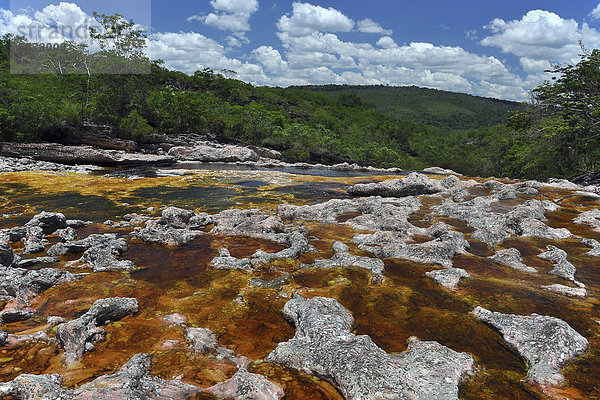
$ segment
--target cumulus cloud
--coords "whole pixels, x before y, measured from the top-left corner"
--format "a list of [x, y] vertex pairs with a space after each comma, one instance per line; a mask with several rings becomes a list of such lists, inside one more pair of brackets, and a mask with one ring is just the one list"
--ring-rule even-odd
[[294, 2], [292, 6], [292, 11], [291, 15], [285, 15], [280, 18], [277, 24], [279, 30], [288, 34], [288, 35], [297, 37], [310, 34], [317, 31], [336, 32], [347, 32], [352, 30], [355, 24], [353, 20], [349, 18], [339, 11], [331, 7], [327, 8], [306, 3]]
[[230, 47], [240, 47], [244, 44], [249, 44], [250, 40], [245, 36], [245, 32], [234, 32], [233, 34], [226, 37], [226, 39], [225, 39]]
[[225, 69], [236, 71], [238, 78], [252, 83], [261, 84], [270, 83], [270, 79], [265, 75], [265, 71], [261, 65], [242, 61], [238, 59], [228, 57], [226, 48], [213, 39], [194, 32], [159, 32], [151, 34], [147, 40], [149, 56], [154, 59], [161, 59], [165, 61], [165, 67], [189, 73], [206, 68], [210, 68], [218, 72]]
[[50, 25], [67, 26], [74, 26], [80, 24], [81, 22], [89, 20], [91, 18], [77, 5], [72, 3], [62, 2], [57, 5], [52, 4], [47, 6], [41, 11], [36, 11], [34, 14], [35, 19], [42, 23]]
[[212, 7], [216, 10], [224, 12], [233, 14], [238, 13], [251, 14], [257, 11], [259, 5], [257, 0], [211, 0], [210, 3]]
[[210, 4], [213, 8], [214, 12], [207, 15], [193, 15], [187, 18], [188, 22], [196, 20], [208, 25], [224, 31], [241, 32], [245, 32], [250, 30], [249, 20], [252, 14], [258, 10], [259, 6], [258, 0], [211, 0]]
[[600, 3], [594, 8], [595, 9], [591, 11], [589, 15], [593, 20], [597, 20], [600, 19]]
[[484, 38], [480, 43], [485, 46], [496, 46], [507, 52], [520, 56], [528, 55], [537, 57], [550, 55], [558, 58], [570, 46], [576, 46], [580, 37], [579, 24], [573, 19], [564, 19], [554, 13], [541, 10], [531, 10], [521, 20], [505, 21], [498, 18], [493, 20], [486, 28], [492, 31], [493, 35]]
[[397, 48], [398, 46], [394, 40], [390, 37], [388, 36], [384, 36], [379, 39], [376, 43], [380, 47], [389, 49], [392, 48]]
[[171, 32], [159, 33], [151, 34], [147, 42], [149, 55], [153, 58], [165, 60], [166, 66], [172, 69], [176, 69], [187, 72], [191, 72], [208, 67], [216, 69], [223, 69], [227, 68], [232, 69], [232, 64], [239, 68], [239, 63], [226, 57], [224, 47], [213, 39], [204, 36], [198, 33], [190, 32], [185, 33], [181, 32], [177, 33]]
[[563, 64], [572, 64], [578, 62], [581, 51], [580, 42], [589, 47], [596, 48], [600, 46], [600, 32], [585, 23], [581, 24], [572, 19], [565, 19], [554, 13], [542, 10], [532, 10], [527, 13], [519, 20], [505, 21], [501, 19], [495, 19], [484, 28], [493, 33], [481, 40], [481, 45], [499, 47], [503, 52], [513, 54], [518, 57], [521, 66], [527, 75], [523, 83], [523, 87], [532, 88], [551, 78], [551, 74], [547, 72], [554, 63]]
[[284, 61], [279, 51], [270, 46], [261, 46], [253, 51], [253, 55], [264, 67], [268, 72], [273, 73], [279, 74], [284, 72], [288, 70], [288, 65], [287, 61]]
[[73, 3], [62, 2], [57, 5], [49, 5], [38, 11], [23, 9], [16, 13], [4, 9], [0, 9], [0, 34], [3, 35], [9, 33], [16, 35], [25, 37], [32, 42], [55, 43], [59, 43], [67, 40], [73, 40], [79, 42], [86, 42], [90, 39], [88, 34], [90, 25], [99, 28], [99, 24], [90, 16], [83, 11], [79, 6]]
[[577, 61], [581, 52], [579, 41], [590, 47], [598, 47], [600, 43], [600, 33], [586, 24], [580, 24], [572, 19], [565, 19], [554, 13], [542, 10], [532, 10], [527, 13], [519, 20], [505, 21], [498, 18], [493, 20], [485, 28], [493, 33], [481, 40], [481, 45], [498, 47], [504, 52], [513, 54], [519, 57], [522, 66], [527, 72], [540, 74], [549, 67], [549, 62], [564, 63], [572, 63]]
[[[238, 78], [254, 84], [282, 86], [312, 84], [416, 85], [493, 97], [520, 100], [528, 99], [527, 90], [538, 85], [545, 77], [543, 71], [550, 67], [549, 61], [570, 62], [578, 60], [580, 38], [590, 47], [599, 47], [600, 35], [596, 29], [547, 11], [537, 10], [530, 11], [519, 20], [507, 21], [495, 19], [485, 27], [487, 35], [480, 43], [485, 46], [493, 46], [519, 57], [521, 69], [525, 72], [523, 79], [497, 58], [469, 52], [458, 46], [443, 46], [417, 41], [406, 44], [398, 44], [387, 30], [368, 18], [356, 23], [338, 10], [300, 2], [293, 3], [291, 12], [282, 16], [277, 23], [277, 36], [281, 41], [281, 47], [260, 46], [241, 57], [232, 56], [231, 48], [250, 43], [245, 34], [250, 28], [249, 19], [258, 9], [258, 0], [211, 0], [214, 12], [204, 16], [189, 17], [230, 32], [222, 42], [195, 32], [159, 32], [150, 34], [147, 41], [149, 56], [154, 59], [164, 59], [166, 67], [190, 73], [207, 67], [217, 71], [224, 69], [235, 70]], [[39, 10], [14, 14], [7, 10], [0, 9], [0, 33], [15, 33], [19, 26], [28, 26], [33, 23], [48, 26], [63, 24], [74, 24], [89, 17], [73, 3], [62, 3]], [[380, 36], [362, 41], [347, 40], [343, 35], [347, 32], [375, 33]]]
[[[458, 46], [439, 46], [429, 43], [416, 42], [400, 46], [390, 36], [383, 36], [374, 44], [341, 40], [335, 33], [318, 31], [313, 31], [304, 35], [292, 34], [288, 31], [280, 31], [278, 35], [285, 50], [283, 55], [271, 48], [261, 48], [260, 57], [255, 57], [272, 78], [271, 84], [278, 84], [280, 78], [292, 78], [305, 80], [312, 84], [327, 83], [374, 85], [382, 84], [397, 85], [415, 85], [470, 93], [480, 95], [522, 100], [528, 96], [523, 88], [523, 80], [513, 73], [498, 59], [470, 53]], [[272, 74], [275, 65], [278, 73]]]
[[368, 18], [358, 22], [357, 25], [358, 31], [366, 33], [375, 33], [382, 34], [388, 36], [392, 35], [393, 31], [382, 28], [378, 23]]

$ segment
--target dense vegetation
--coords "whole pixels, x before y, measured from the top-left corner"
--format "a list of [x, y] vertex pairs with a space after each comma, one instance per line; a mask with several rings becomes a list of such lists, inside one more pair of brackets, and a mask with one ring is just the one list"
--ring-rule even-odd
[[[25, 43], [23, 39], [8, 35], [0, 40], [0, 134], [3, 140], [31, 141], [42, 140], [59, 140], [67, 129], [91, 124], [110, 125], [121, 136], [142, 141], [151, 140], [154, 133], [179, 134], [193, 133], [206, 135], [219, 140], [266, 146], [281, 150], [288, 160], [337, 162], [345, 160], [382, 166], [416, 169], [434, 165], [454, 169], [465, 174], [525, 177], [572, 176], [584, 169], [597, 169], [598, 147], [597, 122], [598, 114], [594, 107], [598, 91], [598, 55], [596, 51], [584, 57], [581, 64], [556, 71], [568, 78], [540, 87], [535, 91], [539, 104], [530, 109], [520, 104], [428, 89], [409, 88], [332, 86], [305, 88], [280, 88], [258, 87], [223, 76], [235, 74], [230, 70], [219, 74], [207, 68], [190, 75], [164, 68], [160, 60], [147, 63], [147, 73], [111, 73], [121, 60], [143, 61], [141, 35], [117, 16], [96, 15], [100, 22], [120, 32], [126, 40], [94, 34], [103, 51], [91, 55], [86, 47], [72, 43], [57, 49], [37, 51], [31, 60], [22, 54], [12, 54], [14, 73], [10, 73], [9, 47]], [[589, 72], [585, 82], [576, 83], [587, 92], [584, 106], [590, 109], [582, 114], [571, 115], [561, 93], [571, 86], [569, 75], [583, 74], [582, 68]]]
[[325, 94], [331, 99], [335, 99], [344, 94], [357, 94], [361, 100], [373, 105], [380, 111], [392, 115], [398, 119], [409, 119], [424, 125], [429, 125], [445, 130], [476, 129], [506, 123], [507, 112], [524, 111], [525, 105], [509, 101], [474, 96], [466, 94], [413, 86], [407, 87], [328, 85], [298, 87]]
[[576, 64], [563, 67], [557, 66], [552, 70], [556, 75], [552, 82], [546, 82], [533, 91], [535, 104], [527, 111], [513, 115], [508, 125], [517, 132], [515, 136], [517, 141], [514, 146], [518, 151], [513, 152], [514, 162], [521, 167], [519, 174], [529, 176], [571, 176], [598, 170], [600, 166], [600, 50], [587, 51], [583, 48], [582, 60]]

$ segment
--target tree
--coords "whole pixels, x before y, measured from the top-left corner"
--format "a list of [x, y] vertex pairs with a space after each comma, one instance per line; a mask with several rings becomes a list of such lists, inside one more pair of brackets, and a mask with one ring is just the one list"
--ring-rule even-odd
[[152, 65], [144, 52], [146, 44], [146, 37], [141, 26], [124, 19], [123, 15], [116, 13], [112, 15], [101, 14], [94, 12], [94, 16], [101, 27], [90, 27], [90, 37], [96, 41], [102, 50], [94, 54], [95, 91], [94, 116], [95, 122], [113, 125], [118, 124], [121, 119], [127, 117], [132, 110], [142, 107], [148, 92], [149, 80], [140, 75], [152, 73]]
[[535, 145], [557, 154], [552, 169], [558, 167], [557, 173], [567, 176], [598, 169], [600, 164], [600, 50], [596, 49], [590, 52], [584, 50], [579, 63], [563, 67], [555, 66], [550, 72], [557, 75], [551, 82], [547, 81], [533, 90], [533, 105], [528, 111], [511, 116], [510, 126], [514, 128], [526, 143], [542, 142]]
[[102, 28], [97, 30], [95, 27], [90, 27], [90, 36], [98, 42], [103, 51], [112, 52], [119, 56], [127, 58], [136, 57], [144, 57], [143, 50], [145, 46], [146, 36], [141, 28], [132, 21], [125, 20], [123, 15], [117, 13], [109, 15], [93, 12], [94, 18], [101, 24]]

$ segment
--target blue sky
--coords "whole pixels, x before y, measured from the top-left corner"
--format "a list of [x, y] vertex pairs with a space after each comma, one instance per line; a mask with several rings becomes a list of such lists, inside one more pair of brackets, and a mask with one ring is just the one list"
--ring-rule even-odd
[[188, 72], [207, 67], [217, 70], [228, 69], [236, 71], [238, 78], [255, 84], [286, 86], [292, 84], [360, 84], [417, 85], [498, 98], [527, 100], [529, 90], [549, 77], [545, 72], [551, 62], [564, 64], [577, 62], [580, 38], [588, 48], [600, 48], [600, 6], [598, 0], [544, 1], [433, 0], [420, 2], [399, 0], [329, 0], [300, 1], [268, 0], [205, 0], [201, 1], [153, 0], [52, 2], [45, 0], [0, 0], [0, 34], [10, 32], [25, 21], [60, 24], [85, 19], [94, 11], [108, 13], [119, 12], [141, 24], [151, 25], [147, 50], [151, 57], [163, 59], [168, 67]]

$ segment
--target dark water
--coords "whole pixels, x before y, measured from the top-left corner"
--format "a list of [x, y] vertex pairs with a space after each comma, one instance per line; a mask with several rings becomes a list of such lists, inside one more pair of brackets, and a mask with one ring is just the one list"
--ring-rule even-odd
[[[215, 171], [262, 171], [267, 172], [271, 171], [280, 172], [297, 175], [303, 175], [325, 177], [368, 177], [383, 173], [377, 173], [365, 171], [347, 171], [317, 168], [279, 167], [258, 167], [247, 165], [240, 165], [228, 163], [186, 162], [179, 165], [163, 168], [158, 171], [165, 172], [172, 170], [186, 169], [192, 171], [198, 170]], [[157, 176], [157, 169], [153, 167], [138, 167], [134, 168], [109, 168], [92, 172], [93, 174], [98, 175], [121, 176], [125, 177], [130, 176], [153, 177]], [[401, 171], [399, 172], [386, 172], [385, 175], [394, 175], [403, 176], [408, 174], [413, 171]]]

